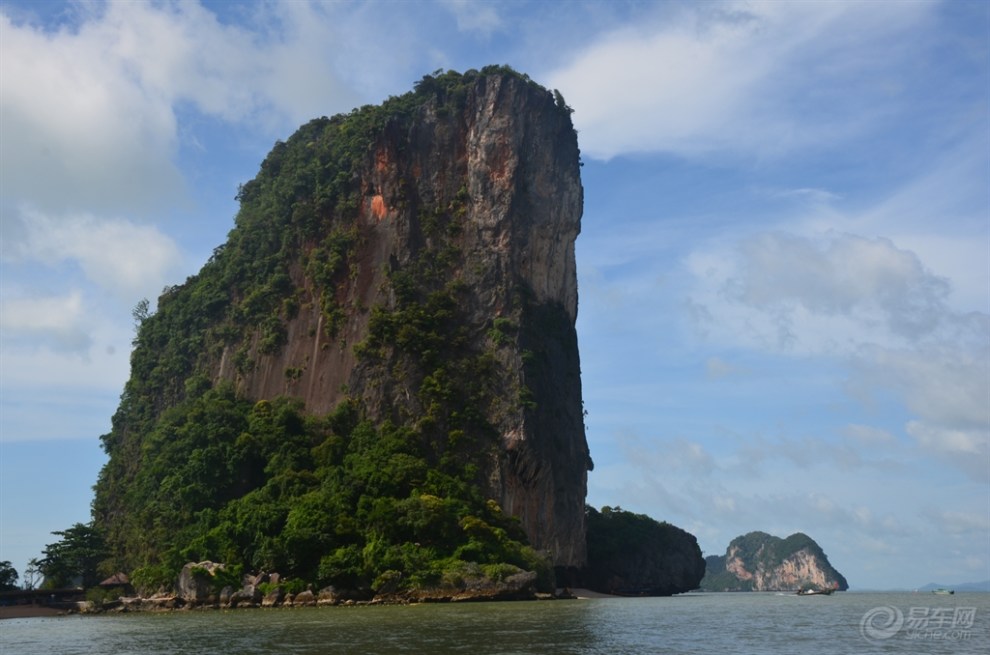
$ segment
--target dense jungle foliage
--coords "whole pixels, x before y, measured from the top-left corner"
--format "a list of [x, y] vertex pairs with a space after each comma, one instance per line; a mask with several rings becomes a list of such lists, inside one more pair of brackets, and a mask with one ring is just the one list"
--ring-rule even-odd
[[286, 399], [253, 403], [237, 398], [230, 386], [222, 385], [186, 399], [165, 413], [148, 439], [148, 449], [158, 453], [145, 463], [126, 495], [135, 526], [143, 527], [132, 543], [146, 563], [133, 572], [134, 583], [150, 588], [172, 581], [184, 562], [211, 559], [253, 571], [279, 571], [283, 576], [321, 585], [332, 584], [349, 588], [376, 588], [392, 579], [413, 587], [449, 585], [469, 561], [480, 565], [495, 577], [523, 569], [551, 574], [544, 560], [528, 546], [517, 523], [480, 495], [465, 478], [433, 468], [420, 435], [408, 428], [388, 424], [377, 426], [362, 418], [357, 404], [345, 402], [331, 415], [320, 417], [304, 414], [299, 403]]
[[[135, 309], [136, 331], [130, 376], [103, 446], [110, 458], [97, 483], [92, 527], [106, 546], [102, 572], [128, 571], [139, 589], [168, 585], [185, 562], [211, 559], [245, 571], [274, 571], [307, 583], [376, 588], [387, 583], [402, 588], [453, 584], [468, 567], [498, 579], [521, 569], [537, 571], [544, 588], [553, 583], [548, 559], [530, 548], [517, 522], [479, 492], [478, 465], [496, 436], [478, 409], [500, 391], [486, 387], [492, 355], [469, 349], [459, 321], [459, 283], [448, 274], [457, 258], [458, 207], [463, 191], [443, 207], [418, 208], [423, 230], [434, 237], [412, 266], [389, 273], [395, 306], [371, 308], [368, 339], [351, 346], [367, 363], [382, 359], [385, 348], [408, 364], [423, 414], [374, 424], [358, 400], [347, 399], [325, 417], [307, 414], [299, 403], [286, 398], [250, 402], [227, 383], [214, 384], [207, 373], [225, 349], [234, 350], [237, 371], [251, 371], [254, 355], [277, 352], [287, 342], [286, 323], [315, 288], [328, 336], [333, 337], [344, 315], [338, 291], [351, 274], [351, 257], [362, 236], [354, 224], [361, 201], [358, 178], [374, 140], [387, 129], [403, 129], [426, 102], [443, 111], [461, 111], [470, 87], [483, 75], [510, 75], [534, 84], [505, 66], [480, 71], [436, 73], [422, 79], [411, 93], [343, 115], [313, 120], [271, 150], [255, 179], [241, 186], [235, 227], [198, 274], [164, 291], [153, 314], [145, 303]], [[289, 272], [301, 264], [310, 292], [299, 287]], [[509, 327], [495, 325], [491, 338], [496, 341]], [[557, 94], [560, 111], [570, 111]], [[287, 380], [300, 371], [285, 370]]]

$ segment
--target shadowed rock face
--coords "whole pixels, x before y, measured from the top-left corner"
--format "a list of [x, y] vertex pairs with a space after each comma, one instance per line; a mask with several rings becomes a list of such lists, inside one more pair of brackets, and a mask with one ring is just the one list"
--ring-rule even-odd
[[[445, 275], [459, 284], [457, 313], [467, 340], [457, 348], [492, 356], [496, 364], [490, 383], [496, 397], [483, 408], [484, 418], [497, 434], [496, 446], [478, 442], [488, 455], [478, 480], [507, 512], [519, 518], [534, 548], [550, 551], [557, 566], [580, 566], [585, 562], [584, 511], [586, 476], [591, 464], [584, 432], [579, 361], [576, 333], [577, 295], [574, 242], [579, 232], [583, 200], [576, 136], [567, 109], [557, 105], [549, 92], [515, 75], [481, 75], [471, 81], [455, 111], [447, 104], [425, 102], [410, 120], [386, 122], [350, 183], [360, 186], [345, 273], [328, 285], [312, 278], [304, 262], [318, 242], [303, 245], [301, 259], [287, 266], [299, 309], [284, 322], [284, 343], [277, 350], [263, 348], [260, 329], [243, 340], [228, 344], [207, 364], [214, 380], [230, 380], [252, 400], [295, 395], [314, 413], [329, 412], [346, 396], [360, 398], [373, 418], [399, 421], [425, 413], [416, 391], [428, 371], [420, 370], [400, 348], [386, 343], [374, 358], [360, 357], [354, 346], [367, 339], [374, 309], [393, 310], [400, 302], [395, 273], [421, 268], [424, 258], [445, 257]], [[339, 310], [334, 328], [328, 330], [327, 295]], [[442, 215], [447, 227], [440, 231], [431, 221]]]
[[617, 508], [603, 507], [601, 513], [588, 506], [587, 519], [588, 565], [580, 572], [579, 583], [597, 592], [610, 594], [664, 596], [687, 592], [696, 588], [705, 573], [705, 563], [695, 537], [675, 526]]

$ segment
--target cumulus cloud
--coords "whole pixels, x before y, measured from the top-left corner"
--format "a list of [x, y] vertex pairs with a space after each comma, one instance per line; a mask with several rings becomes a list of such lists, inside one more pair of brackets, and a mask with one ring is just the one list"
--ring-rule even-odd
[[762, 347], [775, 343], [779, 349], [816, 354], [852, 352], [867, 344], [913, 343], [972, 331], [980, 326], [977, 318], [952, 311], [946, 301], [951, 289], [947, 280], [926, 269], [915, 253], [901, 249], [888, 239], [872, 239], [850, 234], [826, 234], [816, 238], [781, 232], [760, 234], [740, 241], [729, 250], [698, 250], [687, 257], [686, 266], [698, 282], [689, 302], [698, 307], [695, 315], [714, 324], [706, 327], [713, 330], [718, 324], [732, 326], [733, 334], [725, 333], [726, 338], [747, 340]]
[[990, 320], [975, 323], [968, 340], [936, 346], [922, 345], [912, 350], [873, 347], [865, 348], [852, 360], [847, 387], [851, 394], [867, 403], [879, 396], [893, 392], [913, 417], [904, 426], [904, 431], [923, 452], [953, 466], [978, 482], [990, 482], [990, 404]]
[[[903, 430], [920, 447], [959, 468], [975, 479], [986, 480], [990, 443], [990, 375], [990, 316], [977, 312], [959, 312], [947, 304], [952, 285], [926, 268], [914, 253], [898, 248], [891, 240], [835, 233], [814, 237], [775, 232], [761, 234], [740, 242], [729, 250], [698, 251], [688, 258], [688, 267], [695, 276], [696, 286], [690, 295], [691, 315], [705, 338], [721, 345], [787, 355], [833, 357], [847, 367], [846, 391], [866, 406], [892, 393], [913, 417]], [[885, 441], [885, 432], [863, 426], [847, 426], [845, 434], [860, 442]]]
[[9, 349], [11, 340], [27, 337], [48, 343], [54, 351], [84, 353], [91, 347], [92, 339], [88, 331], [81, 323], [84, 317], [82, 295], [79, 291], [74, 291], [64, 296], [34, 297], [11, 297], [6, 293], [0, 303], [0, 328]]
[[50, 212], [87, 210], [97, 212], [148, 210], [154, 202], [173, 198], [183, 185], [175, 163], [179, 114], [186, 107], [226, 121], [281, 131], [311, 117], [351, 108], [356, 95], [335, 70], [333, 17], [318, 6], [307, 3], [282, 4], [276, 21], [265, 15], [267, 30], [249, 28], [221, 23], [215, 14], [194, 2], [153, 4], [113, 2], [81, 15], [77, 24], [48, 31], [0, 12], [0, 58], [3, 68], [3, 84], [0, 161], [5, 195]]
[[114, 208], [133, 207], [175, 191], [180, 186], [179, 174], [170, 160], [175, 129], [175, 119], [169, 108], [129, 78], [120, 60], [109, 53], [104, 34], [58, 32], [50, 35], [27, 26], [15, 26], [0, 12], [0, 58], [3, 68], [3, 83], [0, 161], [4, 194], [49, 210], [63, 210], [69, 207]]
[[906, 427], [907, 431], [919, 444], [922, 448], [940, 458], [945, 459], [968, 474], [972, 479], [981, 482], [990, 482], [990, 470], [987, 465], [990, 461], [990, 438], [986, 429], [978, 428], [969, 430], [948, 428], [944, 426], [927, 424], [921, 421], [909, 421]]
[[975, 326], [969, 343], [944, 344], [939, 347], [920, 347], [911, 351], [878, 348], [864, 349], [860, 354], [856, 376], [867, 385], [882, 385], [899, 391], [909, 409], [917, 415], [931, 421], [957, 428], [969, 428], [986, 425], [990, 419], [990, 406], [986, 402], [990, 395], [990, 326], [986, 320]]
[[101, 219], [88, 214], [72, 214], [62, 217], [53, 217], [28, 208], [25, 212], [24, 235], [16, 254], [21, 261], [38, 261], [53, 267], [68, 262], [78, 266], [91, 282], [126, 299], [143, 296], [155, 297], [165, 283], [178, 269], [182, 259], [177, 246], [172, 239], [153, 226], [136, 224], [122, 219]]
[[[621, 153], [657, 151], [696, 154], [717, 150], [770, 154], [849, 137], [878, 116], [889, 101], [884, 95], [895, 81], [885, 78], [886, 63], [902, 51], [896, 40], [925, 19], [930, 4], [834, 3], [727, 2], [692, 5], [679, 12], [661, 12], [638, 26], [605, 33], [575, 54], [570, 63], [546, 76], [550, 85], [561, 89], [577, 111], [574, 118], [582, 136], [582, 150], [594, 157], [609, 158]], [[838, 87], [858, 89], [856, 94], [839, 96]]]
[[926, 512], [926, 517], [938, 525], [940, 530], [951, 534], [978, 537], [990, 532], [990, 517], [979, 514], [947, 509], [939, 509]]
[[726, 294], [746, 306], [780, 314], [793, 313], [799, 308], [808, 314], [829, 316], [846, 315], [865, 323], [882, 322], [890, 333], [916, 339], [937, 329], [945, 311], [945, 300], [949, 292], [949, 282], [924, 269], [916, 254], [898, 249], [887, 239], [868, 239], [852, 235], [839, 235], [822, 242], [783, 233], [762, 234], [741, 244], [741, 270], [736, 278], [727, 283]]

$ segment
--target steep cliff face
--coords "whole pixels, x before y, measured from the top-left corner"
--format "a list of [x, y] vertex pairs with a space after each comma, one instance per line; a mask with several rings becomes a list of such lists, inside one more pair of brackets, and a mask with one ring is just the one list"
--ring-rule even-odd
[[576, 332], [577, 294], [574, 242], [579, 232], [583, 201], [576, 136], [563, 100], [516, 73], [489, 70], [422, 80], [414, 93], [346, 116], [313, 121], [270, 153], [257, 178], [242, 187], [237, 227], [198, 277], [162, 295], [158, 315], [142, 327], [132, 366], [148, 373], [142, 381], [133, 376], [105, 444], [112, 458], [98, 485], [97, 516], [109, 525], [118, 509], [115, 489], [126, 485], [141, 447], [141, 427], [185, 398], [198, 379], [233, 384], [240, 396], [254, 401], [285, 396], [300, 399], [309, 414], [324, 415], [345, 401], [358, 403], [375, 423], [405, 426], [430, 446], [435, 465], [442, 466], [456, 453], [474, 452], [477, 484], [509, 514], [518, 518], [533, 547], [550, 553], [557, 566], [581, 566], [585, 561], [584, 504], [590, 459], [584, 432]]
[[686, 592], [697, 588], [705, 573], [705, 560], [694, 536], [675, 526], [616, 508], [604, 507], [600, 513], [589, 506], [587, 519], [589, 560], [588, 566], [581, 572], [579, 583], [593, 590], [609, 594], [666, 596]]
[[711, 556], [706, 558], [707, 570], [700, 588], [710, 591], [795, 591], [806, 587], [847, 589], [848, 585], [844, 577], [832, 567], [823, 551], [809, 536], [797, 532], [784, 540], [759, 531], [738, 537], [731, 542], [724, 556]]

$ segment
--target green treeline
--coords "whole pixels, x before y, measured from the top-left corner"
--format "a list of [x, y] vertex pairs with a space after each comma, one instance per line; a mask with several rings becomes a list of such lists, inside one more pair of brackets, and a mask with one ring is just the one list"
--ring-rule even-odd
[[357, 405], [347, 401], [327, 417], [307, 416], [298, 403], [284, 398], [253, 403], [237, 398], [230, 385], [221, 385], [186, 399], [165, 413], [147, 439], [144, 458], [125, 498], [133, 533], [127, 543], [142, 563], [131, 575], [135, 583], [146, 588], [171, 584], [184, 562], [211, 559], [252, 571], [275, 571], [307, 583], [378, 589], [386, 580], [400, 581], [400, 588], [448, 585], [473, 562], [492, 578], [525, 569], [550, 575], [549, 564], [528, 545], [516, 521], [502, 514], [497, 504], [481, 497], [471, 479], [473, 471], [466, 465], [460, 475], [432, 466], [433, 455], [417, 431], [388, 423], [378, 426], [363, 418]]

